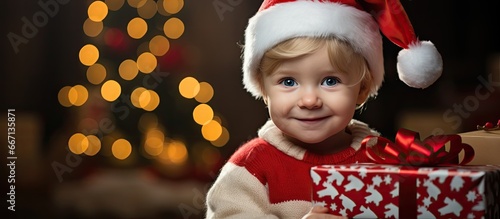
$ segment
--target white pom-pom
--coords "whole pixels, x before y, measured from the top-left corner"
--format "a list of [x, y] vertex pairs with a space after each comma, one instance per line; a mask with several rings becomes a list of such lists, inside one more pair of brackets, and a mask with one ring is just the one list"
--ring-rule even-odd
[[411, 87], [418, 88], [426, 88], [435, 82], [440, 76], [442, 72], [442, 60], [441, 56], [433, 44], [429, 41], [422, 41], [416, 44], [410, 45], [408, 49], [401, 50], [398, 55], [398, 59], [397, 68], [400, 80], [401, 80]]

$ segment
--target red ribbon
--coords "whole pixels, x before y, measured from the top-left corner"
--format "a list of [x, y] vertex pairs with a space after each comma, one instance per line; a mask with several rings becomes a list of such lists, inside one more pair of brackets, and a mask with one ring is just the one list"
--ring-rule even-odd
[[[474, 155], [474, 151], [471, 146], [462, 142], [460, 135], [444, 135], [428, 136], [425, 140], [421, 141], [418, 133], [405, 129], [400, 129], [397, 133], [394, 143], [385, 138], [376, 136], [367, 136], [362, 142], [362, 146], [366, 146], [366, 152], [368, 157], [374, 162], [384, 164], [391, 164], [417, 166], [461, 165], [465, 165], [473, 159]], [[464, 158], [459, 163], [459, 153], [464, 150]], [[446, 149], [446, 145], [449, 141], [449, 150]]]

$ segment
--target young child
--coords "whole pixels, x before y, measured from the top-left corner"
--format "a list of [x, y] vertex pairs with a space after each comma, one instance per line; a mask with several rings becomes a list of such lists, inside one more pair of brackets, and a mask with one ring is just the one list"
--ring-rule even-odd
[[312, 166], [326, 164], [344, 164], [369, 161], [360, 143], [365, 136], [379, 134], [363, 123], [353, 119], [355, 111], [371, 96], [375, 96], [382, 83], [384, 75], [381, 30], [389, 39], [405, 49], [398, 55], [398, 69], [401, 80], [413, 87], [424, 88], [430, 85], [441, 75], [441, 57], [431, 42], [418, 42], [400, 1], [378, 1], [370, 0], [368, 4], [361, 1], [337, 1], [265, 0], [256, 15], [251, 18], [245, 33], [243, 80], [246, 89], [257, 98], [262, 98], [268, 107], [270, 119], [258, 132], [258, 137], [246, 143], [236, 151], [222, 169], [220, 175], [207, 194], [207, 218], [337, 218], [332, 215], [326, 215], [329, 206], [313, 207], [310, 172]]

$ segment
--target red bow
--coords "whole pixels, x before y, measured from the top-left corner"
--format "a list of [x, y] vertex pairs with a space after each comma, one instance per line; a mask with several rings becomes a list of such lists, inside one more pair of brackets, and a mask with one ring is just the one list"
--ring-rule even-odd
[[[400, 129], [397, 133], [395, 143], [383, 137], [369, 136], [362, 141], [362, 146], [366, 146], [366, 153], [369, 158], [376, 163], [419, 166], [454, 165], [465, 165], [473, 159], [474, 155], [474, 151], [471, 146], [462, 142], [460, 135], [441, 135], [431, 136], [421, 141], [418, 133], [405, 129]], [[459, 164], [459, 153], [464, 150], [464, 157]], [[449, 150], [446, 150], [446, 145], [449, 141]]]

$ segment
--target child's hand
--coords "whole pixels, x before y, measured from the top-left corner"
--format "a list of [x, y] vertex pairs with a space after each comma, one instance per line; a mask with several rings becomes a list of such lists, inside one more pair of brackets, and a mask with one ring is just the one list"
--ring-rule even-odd
[[337, 216], [329, 214], [327, 214], [328, 210], [328, 208], [319, 206], [315, 206], [311, 208], [311, 210], [301, 219], [347, 219], [347, 217]]

